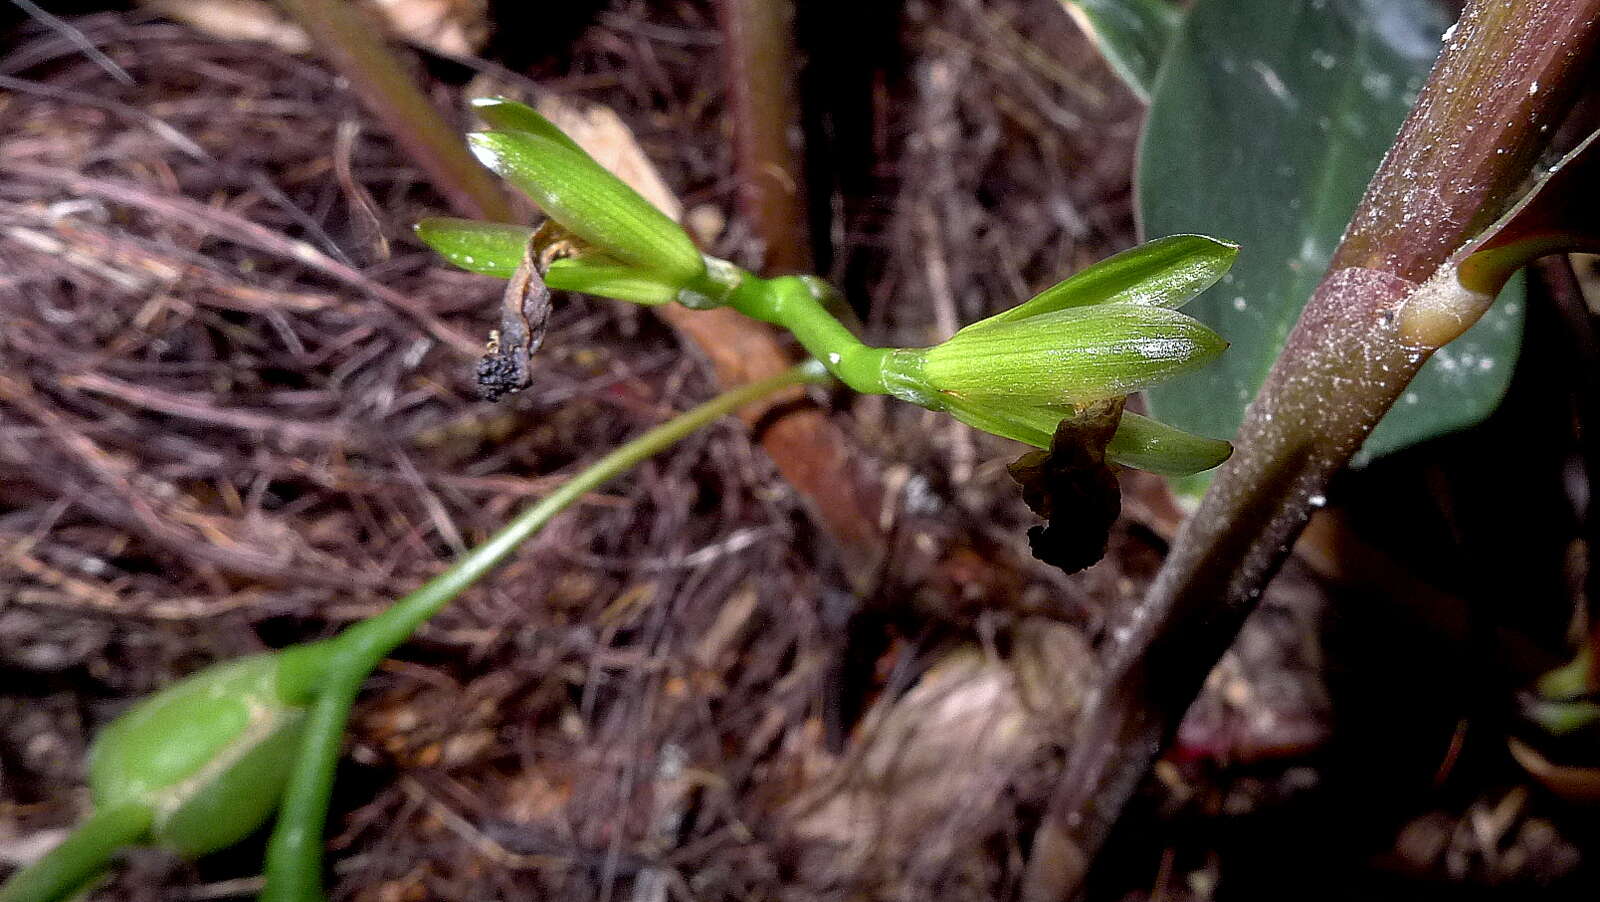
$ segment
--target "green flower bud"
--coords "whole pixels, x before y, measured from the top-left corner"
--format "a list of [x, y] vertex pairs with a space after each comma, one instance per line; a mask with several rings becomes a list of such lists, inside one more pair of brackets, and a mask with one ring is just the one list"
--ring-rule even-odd
[[552, 220], [601, 252], [627, 264], [656, 273], [673, 284], [681, 285], [705, 273], [703, 257], [684, 230], [584, 153], [548, 134], [524, 131], [480, 132], [467, 137], [477, 159], [528, 194]]
[[414, 230], [419, 239], [457, 266], [472, 272], [509, 279], [522, 261], [527, 243], [534, 230], [526, 227], [446, 217], [426, 218], [415, 224]]
[[210, 666], [140, 702], [105, 728], [97, 738], [89, 753], [89, 782], [97, 811], [141, 806], [152, 813], [148, 839], [191, 858], [239, 842], [268, 819], [278, 803], [298, 741], [304, 710], [281, 701], [277, 686], [279, 656], [260, 655]]
[[678, 297], [679, 288], [648, 271], [610, 261], [603, 258], [581, 257], [555, 260], [547, 269], [544, 279], [546, 285], [553, 289], [573, 291], [645, 305], [658, 305], [671, 302]]
[[1146, 305], [1117, 303], [1064, 309], [957, 333], [953, 338], [924, 352], [921, 375], [928, 390], [973, 401], [996, 401], [1024, 405], [1074, 405], [1128, 394], [1200, 366], [1220, 355], [1228, 343], [1209, 328], [1177, 311]]
[[1087, 268], [1045, 290], [1024, 304], [968, 326], [968, 330], [1027, 318], [1064, 309], [1110, 303], [1129, 303], [1177, 309], [1219, 280], [1233, 264], [1238, 252], [1238, 245], [1198, 235], [1178, 235], [1158, 239], [1120, 253]]

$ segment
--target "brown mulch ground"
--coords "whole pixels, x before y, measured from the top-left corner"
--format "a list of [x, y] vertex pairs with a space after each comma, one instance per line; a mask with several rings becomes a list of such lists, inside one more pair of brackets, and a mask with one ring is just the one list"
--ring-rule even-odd
[[[471, 364], [495, 313], [499, 284], [446, 268], [409, 238], [409, 224], [442, 204], [331, 74], [316, 63], [136, 15], [106, 12], [75, 23], [135, 79], [123, 85], [57, 33], [24, 26], [0, 62], [0, 778], [0, 865], [26, 858], [83, 812], [81, 754], [93, 732], [138, 696], [214, 660], [326, 635], [412, 588], [585, 461], [714, 392], [706, 363], [649, 314], [584, 298], [561, 299], [530, 390], [496, 405], [475, 399]], [[841, 749], [826, 728], [849, 594], [833, 551], [741, 426], [729, 420], [689, 440], [561, 517], [488, 582], [439, 617], [374, 679], [356, 715], [333, 820], [336, 899], [997, 899], [1011, 894], [1077, 692], [1094, 676], [1090, 646], [1105, 608], [1138, 592], [1159, 561], [1161, 519], [1141, 508], [1136, 484], [1106, 564], [1070, 580], [1041, 566], [1021, 574], [1016, 607], [917, 631], [889, 624], [870, 710]], [[833, 39], [876, 48], [866, 63], [818, 56], [807, 92], [817, 191], [833, 212], [822, 257], [879, 343], [925, 344], [1133, 241], [1127, 169], [1140, 113], [1051, 0], [910, 2], [895, 16]], [[1097, 894], [1210, 899], [1253, 833], [1209, 834], [1267, 809], [1269, 830], [1315, 823], [1329, 700], [1315, 655], [1326, 592], [1293, 572], [1223, 667], [1136, 817], [1159, 831], [1113, 848], [1128, 861]], [[542, 90], [615, 108], [688, 207], [721, 215], [713, 250], [751, 264], [750, 229], [736, 214], [710, 4], [629, 2], [576, 10], [528, 47], [499, 36], [493, 48]], [[1348, 855], [1405, 886], [1571, 890], [1586, 862], [1567, 813], [1501, 776], [1382, 820]], [[899, 510], [952, 518], [988, 540], [1024, 550], [1027, 516], [1003, 468], [1016, 449], [922, 412], [875, 401], [828, 400], [891, 474]], [[260, 846], [190, 865], [141, 853], [96, 899], [248, 897]], [[458, 110], [467, 67], [431, 58], [421, 63], [441, 107]], [[1215, 766], [1244, 752], [1258, 760], [1240, 771]]]

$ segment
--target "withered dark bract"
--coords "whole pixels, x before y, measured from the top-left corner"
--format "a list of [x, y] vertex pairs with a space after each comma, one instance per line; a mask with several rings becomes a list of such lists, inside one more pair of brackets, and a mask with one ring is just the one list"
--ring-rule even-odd
[[1057, 427], [1050, 451], [1030, 451], [1007, 467], [1010, 475], [1022, 488], [1023, 500], [1048, 523], [1029, 529], [1030, 548], [1036, 558], [1073, 574], [1098, 562], [1105, 554], [1110, 529], [1120, 512], [1120, 486], [1106, 458], [1106, 449], [1120, 422], [1124, 404], [1121, 398], [1089, 405], [1081, 413], [1064, 418]]

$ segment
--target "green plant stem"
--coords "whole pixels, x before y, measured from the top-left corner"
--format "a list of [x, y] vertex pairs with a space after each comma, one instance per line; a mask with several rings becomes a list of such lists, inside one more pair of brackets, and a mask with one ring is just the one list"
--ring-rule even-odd
[[765, 280], [739, 269], [737, 286], [727, 296], [727, 305], [746, 316], [787, 329], [808, 352], [825, 366], [829, 372], [850, 388], [863, 393], [896, 394], [891, 373], [887, 371], [895, 349], [868, 347], [828, 309], [837, 291], [823, 280], [813, 277], [787, 276]]
[[150, 829], [154, 813], [145, 805], [125, 804], [97, 810], [62, 842], [38, 861], [15, 874], [0, 889], [0, 902], [53, 902], [80, 891], [100, 874], [117, 851], [138, 841]]
[[374, 24], [347, 0], [280, 0], [283, 7], [306, 31], [324, 58], [347, 80], [368, 108], [375, 114], [461, 215], [501, 222], [515, 222], [514, 207], [496, 179], [468, 152], [457, 133], [446, 123], [385, 44]]
[[794, 385], [828, 381], [827, 371], [812, 360], [774, 376], [735, 388], [654, 428], [603, 457], [518, 516], [439, 575], [383, 612], [353, 627], [331, 640], [286, 651], [279, 677], [279, 691], [287, 701], [313, 700], [301, 747], [268, 848], [263, 902], [314, 902], [321, 899], [322, 835], [345, 725], [362, 681], [388, 654], [405, 641], [424, 622], [507, 558], [516, 548], [579, 498], [730, 412]]
[[1506, 209], [1569, 107], [1600, 36], [1600, 0], [1471, 0], [1393, 148], [1375, 176], [1329, 269], [1248, 412], [1232, 458], [1224, 464], [1195, 514], [1185, 524], [1145, 600], [1127, 610], [1106, 653], [1106, 684], [1087, 701], [1050, 810], [1037, 836], [1022, 897], [1030, 902], [1065, 899], [1079, 892], [1090, 864], [1121, 811], [1287, 554], [1335, 472], [1345, 465], [1428, 356], [1425, 350], [1405, 347], [1395, 335], [1402, 307], [1453, 252]]

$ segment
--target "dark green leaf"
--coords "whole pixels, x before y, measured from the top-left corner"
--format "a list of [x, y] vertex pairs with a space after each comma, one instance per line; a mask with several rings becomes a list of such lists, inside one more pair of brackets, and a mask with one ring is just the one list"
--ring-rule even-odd
[[[1449, 21], [1433, 0], [1199, 0], [1186, 16], [1158, 78], [1142, 147], [1137, 200], [1145, 231], [1157, 234], [1202, 231], [1228, 235], [1243, 247], [1239, 260], [1221, 282], [1186, 309], [1233, 343], [1220, 362], [1150, 391], [1152, 414], [1189, 432], [1232, 437], [1305, 302], [1319, 281], [1348, 220], [1432, 64]], [[1473, 423], [1490, 413], [1504, 392], [1520, 342], [1522, 305], [1515, 294], [1427, 364], [1409, 390], [1368, 441], [1363, 456], [1382, 454]]]
[[1160, 63], [1182, 19], [1182, 13], [1171, 0], [1062, 0], [1063, 5], [1093, 41], [1113, 70], [1141, 100], [1148, 102]]

